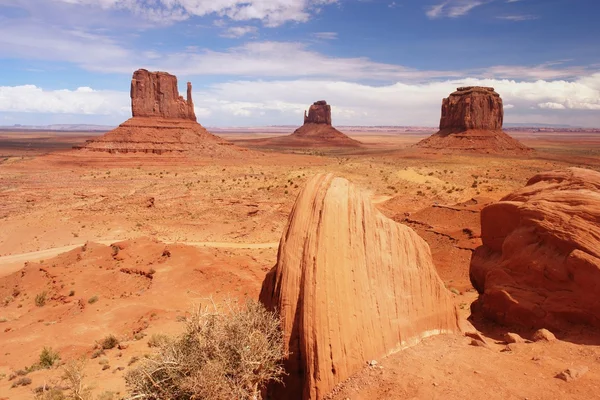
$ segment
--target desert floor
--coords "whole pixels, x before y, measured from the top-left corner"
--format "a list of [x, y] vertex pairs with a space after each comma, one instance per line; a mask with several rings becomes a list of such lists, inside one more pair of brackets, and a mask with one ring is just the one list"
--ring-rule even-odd
[[[236, 160], [187, 158], [165, 155], [90, 153], [68, 149], [87, 140], [91, 134], [21, 133], [0, 132], [0, 384], [0, 398], [32, 398], [35, 387], [59, 384], [60, 369], [29, 372], [32, 384], [14, 389], [10, 374], [35, 364], [44, 346], [59, 351], [62, 361], [87, 356], [86, 380], [97, 395], [108, 392], [127, 394], [123, 375], [153, 350], [147, 343], [155, 333], [176, 334], [182, 330], [181, 320], [191, 308], [209, 300], [257, 298], [265, 273], [275, 264], [278, 243], [297, 193], [309, 177], [323, 171], [334, 172], [368, 191], [383, 214], [416, 230], [429, 244], [440, 276], [452, 293], [463, 318], [467, 319], [476, 294], [469, 281], [469, 263], [472, 250], [480, 244], [479, 212], [482, 207], [523, 186], [531, 176], [541, 171], [576, 166], [600, 170], [600, 139], [593, 135], [519, 132], [510, 133], [538, 151], [525, 158], [426, 153], [410, 147], [428, 132], [350, 132], [352, 137], [365, 143], [364, 149], [350, 151], [262, 149], [268, 156]], [[507, 330], [481, 321], [471, 321], [488, 338], [489, 348], [469, 346], [470, 339], [460, 336], [435, 336], [412, 348], [390, 356], [356, 374], [331, 397], [335, 399], [458, 399], [470, 398], [509, 399], [587, 399], [595, 397], [600, 386], [600, 338], [584, 330], [554, 333], [562, 340], [550, 343], [525, 343], [507, 346], [500, 339]], [[113, 333], [124, 345], [92, 359], [96, 342]], [[580, 380], [567, 383], [554, 377], [560, 370], [581, 365], [590, 369]], [[235, 142], [273, 134], [225, 132], [218, 135]], [[44, 306], [36, 306], [36, 296], [46, 293]], [[530, 332], [520, 332], [526, 339]]]

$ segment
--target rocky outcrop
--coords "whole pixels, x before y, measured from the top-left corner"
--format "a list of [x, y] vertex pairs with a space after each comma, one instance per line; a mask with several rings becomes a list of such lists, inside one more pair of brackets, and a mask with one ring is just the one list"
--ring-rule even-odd
[[130, 92], [133, 117], [149, 117], [171, 119], [179, 119], [196, 121], [192, 96], [192, 86], [190, 82], [187, 83], [187, 100], [185, 100], [179, 95], [176, 75], [175, 76], [165, 72], [150, 72], [144, 69], [139, 69], [133, 73]]
[[529, 328], [547, 328], [564, 329], [573, 324], [587, 324], [600, 328], [600, 199], [600, 173], [590, 170], [574, 168], [564, 170], [542, 173], [531, 178], [525, 187], [507, 196], [497, 203], [484, 208], [481, 213], [482, 245], [473, 253], [470, 269], [471, 280], [480, 296], [473, 306], [473, 311], [504, 325], [514, 325]]
[[495, 92], [494, 88], [488, 87], [461, 87], [447, 98], [443, 99], [442, 106], [442, 113], [439, 126], [440, 130], [448, 129], [455, 130], [466, 130], [470, 129], [491, 130], [502, 130], [504, 114], [502, 100], [499, 94]]
[[303, 126], [297, 129], [290, 135], [266, 139], [262, 139], [244, 142], [251, 146], [294, 148], [336, 148], [341, 147], [346, 148], [357, 147], [361, 147], [362, 143], [349, 137], [335, 128], [331, 124], [331, 107], [323, 100], [314, 103], [304, 115], [304, 122]]
[[522, 153], [531, 150], [502, 131], [504, 115], [502, 98], [492, 87], [461, 87], [447, 98], [443, 99], [439, 131], [435, 134], [419, 142], [417, 146], [422, 148], [449, 151], [467, 151], [487, 153]]
[[362, 368], [367, 361], [385, 356], [417, 342], [427, 336], [459, 330], [457, 313], [450, 296], [436, 272], [428, 245], [410, 228], [386, 218], [371, 204], [369, 196], [344, 179], [321, 173], [309, 180], [297, 198], [280, 242], [277, 265], [266, 276], [261, 293], [261, 302], [281, 314], [286, 346], [290, 354], [286, 361], [287, 375], [283, 386], [271, 387], [272, 398], [299, 399], [322, 399], [337, 385]]
[[210, 133], [196, 121], [193, 104], [191, 82], [187, 86], [187, 101], [179, 95], [176, 76], [163, 72], [151, 72], [141, 69], [134, 72], [130, 92], [133, 117], [123, 123], [113, 130], [98, 138], [87, 141], [84, 145], [74, 147], [80, 150], [115, 154], [136, 153], [196, 155], [221, 158], [241, 156], [246, 150], [235, 146], [223, 139]]
[[321, 100], [314, 103], [309, 107], [308, 116], [305, 110], [304, 119], [304, 124], [312, 123], [315, 124], [321, 124], [332, 125], [331, 112], [331, 106], [327, 104], [326, 100]]

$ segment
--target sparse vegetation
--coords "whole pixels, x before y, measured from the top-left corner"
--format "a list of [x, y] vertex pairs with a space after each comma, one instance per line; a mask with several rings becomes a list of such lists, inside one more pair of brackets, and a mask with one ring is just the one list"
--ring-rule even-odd
[[39, 357], [39, 366], [46, 369], [50, 368], [56, 364], [60, 359], [60, 355], [50, 347], [44, 347]]
[[159, 347], [163, 344], [167, 342], [168, 342], [169, 338], [167, 335], [154, 333], [156, 334], [152, 334], [152, 335], [148, 341], [148, 347]]
[[14, 382], [11, 386], [13, 388], [20, 386], [26, 386], [31, 384], [32, 382], [31, 378], [24, 376]]
[[99, 343], [102, 349], [106, 350], [115, 348], [119, 345], [119, 341], [117, 337], [111, 334], [102, 339]]
[[233, 399], [260, 399], [262, 390], [268, 381], [279, 380], [284, 372], [281, 361], [285, 355], [283, 349], [283, 338], [278, 317], [256, 302], [247, 302], [245, 307], [235, 306], [230, 303], [227, 312], [215, 305], [198, 308], [187, 321], [185, 332], [177, 338], [170, 338], [160, 345], [158, 354], [145, 360], [140, 367], [126, 374], [126, 381], [135, 397], [153, 399]]
[[36, 295], [35, 300], [35, 305], [39, 307], [43, 307], [46, 303], [47, 297], [47, 292], [45, 291], [42, 292]]

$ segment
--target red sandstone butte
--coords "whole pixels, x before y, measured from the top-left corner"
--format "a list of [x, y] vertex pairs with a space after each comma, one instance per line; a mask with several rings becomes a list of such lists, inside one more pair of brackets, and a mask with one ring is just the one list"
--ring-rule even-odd
[[472, 310], [500, 324], [530, 328], [566, 329], [575, 324], [584, 324], [600, 327], [600, 212], [600, 172], [577, 168], [570, 168], [565, 170], [541, 173], [531, 178], [525, 187], [503, 198], [500, 202], [488, 206], [481, 211], [482, 245], [473, 253], [470, 269], [470, 278], [479, 295], [477, 302], [473, 304]]
[[273, 398], [322, 400], [339, 384], [364, 367], [367, 361], [379, 358], [416, 343], [426, 336], [459, 331], [457, 311], [433, 264], [429, 246], [411, 228], [388, 219], [373, 206], [368, 195], [344, 179], [328, 174], [319, 174], [308, 181], [296, 200], [280, 242], [277, 263], [265, 278], [260, 297], [267, 308], [280, 312], [288, 358], [285, 362], [288, 375], [284, 378], [284, 385], [269, 388]]
[[329, 148], [342, 147], [346, 148], [363, 146], [360, 142], [349, 137], [332, 126], [331, 107], [323, 100], [314, 103], [304, 115], [304, 125], [296, 130], [290, 135], [263, 140], [260, 140], [260, 145], [277, 147], [304, 148], [318, 147], [323, 148]]
[[439, 131], [433, 135], [419, 142], [417, 146], [422, 148], [429, 149], [451, 151], [466, 151], [486, 153], [523, 153], [531, 150], [504, 132], [502, 130], [504, 116], [503, 103], [499, 94], [492, 87], [461, 87], [447, 98], [443, 98]]
[[144, 69], [134, 71], [130, 89], [132, 117], [113, 130], [98, 138], [88, 141], [83, 146], [75, 147], [81, 150], [93, 152], [124, 153], [181, 153], [211, 157], [235, 157], [246, 150], [235, 146], [223, 139], [210, 133], [196, 121], [192, 96], [192, 84], [187, 82], [187, 100], [179, 95], [176, 76], [164, 72], [150, 72]]
[[170, 74], [165, 72], [150, 72], [144, 69], [139, 69], [133, 73], [130, 92], [133, 117], [149, 117], [171, 119], [178, 119], [196, 121], [192, 96], [192, 86], [190, 82], [187, 83], [187, 100], [185, 100], [179, 95], [176, 76]]
[[327, 104], [326, 100], [321, 100], [314, 103], [309, 107], [308, 114], [305, 110], [304, 119], [304, 124], [310, 123], [332, 125], [331, 112], [331, 106]]

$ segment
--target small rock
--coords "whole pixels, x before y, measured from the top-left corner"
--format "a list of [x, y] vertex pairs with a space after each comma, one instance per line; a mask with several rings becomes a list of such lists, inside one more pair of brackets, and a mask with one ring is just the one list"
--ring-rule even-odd
[[580, 378], [589, 371], [589, 368], [585, 366], [579, 366], [577, 367], [572, 367], [565, 370], [561, 372], [555, 376], [556, 378], [561, 379], [567, 382], [569, 382]]
[[489, 349], [490, 347], [487, 343], [476, 339], [472, 339], [470, 345], [472, 346], [481, 347]]
[[510, 332], [504, 334], [504, 341], [508, 344], [520, 343], [524, 343], [525, 341], [521, 336], [515, 333], [510, 333]]
[[501, 350], [499, 351], [504, 352], [511, 352], [515, 349], [512, 347], [514, 344], [514, 343], [512, 344], [508, 344]]
[[124, 350], [128, 348], [129, 346], [129, 344], [127, 343], [119, 343], [118, 348], [120, 350]]
[[543, 341], [548, 342], [555, 341], [556, 339], [555, 335], [553, 333], [546, 329], [540, 329], [533, 334], [532, 339], [533, 341], [538, 342]]
[[110, 367], [110, 366], [106, 364], [107, 365], [103, 365], [102, 369], [103, 371], [111, 368]]
[[379, 363], [375, 360], [371, 360], [369, 363], [370, 366], [375, 366]]
[[485, 343], [486, 345], [488, 344], [486, 340], [480, 333], [476, 331], [471, 331], [473, 332], [466, 332], [465, 335], [466, 336], [478, 341]]

